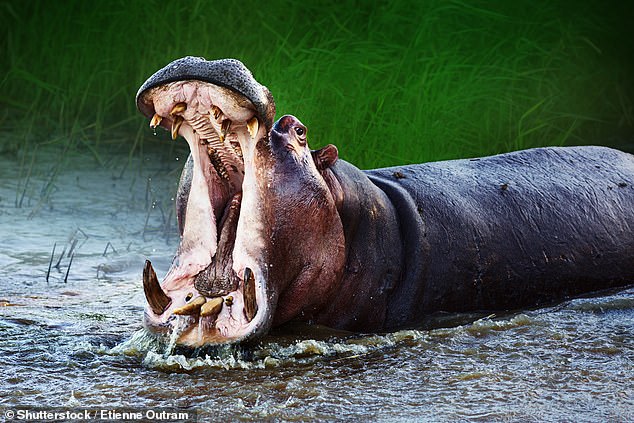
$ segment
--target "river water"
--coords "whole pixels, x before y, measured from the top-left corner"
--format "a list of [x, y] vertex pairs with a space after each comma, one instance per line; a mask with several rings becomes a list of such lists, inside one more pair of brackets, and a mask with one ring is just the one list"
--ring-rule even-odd
[[180, 151], [148, 152], [132, 155], [113, 153], [63, 153], [56, 147], [0, 158], [0, 413], [32, 407], [147, 410], [167, 408], [195, 412], [198, 420], [359, 421], [634, 421], [634, 289], [568, 301], [553, 307], [498, 316], [452, 316], [436, 321], [438, 327], [375, 335], [347, 334], [295, 324], [273, 334], [257, 346], [200, 351], [195, 354], [170, 349], [169, 340], [158, 340], [143, 331], [141, 323], [144, 304], [141, 276], [144, 259], [151, 259], [160, 278], [167, 269], [177, 245], [172, 199], [184, 157]]

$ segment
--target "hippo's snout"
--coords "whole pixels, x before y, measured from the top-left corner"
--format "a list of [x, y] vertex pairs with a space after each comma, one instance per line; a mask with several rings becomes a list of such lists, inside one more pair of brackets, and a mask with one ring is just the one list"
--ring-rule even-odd
[[271, 130], [270, 137], [271, 143], [273, 148], [286, 149], [292, 149], [295, 142], [299, 148], [307, 146], [307, 129], [295, 116], [289, 115], [285, 115], [276, 121]]
[[281, 134], [285, 133], [289, 133], [290, 130], [294, 130], [297, 136], [305, 136], [307, 128], [294, 116], [292, 115], [284, 115], [274, 123], [272, 130]]

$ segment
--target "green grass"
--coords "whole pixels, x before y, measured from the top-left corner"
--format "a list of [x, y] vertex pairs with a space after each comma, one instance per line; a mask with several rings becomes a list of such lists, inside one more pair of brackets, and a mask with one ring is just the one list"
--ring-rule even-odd
[[[0, 123], [12, 135], [0, 151], [37, 143], [64, 142], [63, 148], [80, 148], [98, 151], [102, 147], [134, 150], [156, 141], [137, 111], [133, 101], [137, 88], [153, 72], [178, 56], [197, 55], [209, 58], [235, 57], [243, 61], [274, 94], [279, 114], [292, 113], [309, 126], [309, 140], [313, 149], [331, 142], [339, 147], [341, 156], [363, 168], [489, 154], [537, 146], [597, 143], [629, 147], [622, 140], [634, 140], [634, 51], [627, 2], [607, 2], [463, 1], [381, 1], [297, 2], [137, 1], [6, 1], [0, 4], [0, 22], [5, 33], [0, 39]], [[129, 132], [128, 141], [114, 141], [113, 132]]]

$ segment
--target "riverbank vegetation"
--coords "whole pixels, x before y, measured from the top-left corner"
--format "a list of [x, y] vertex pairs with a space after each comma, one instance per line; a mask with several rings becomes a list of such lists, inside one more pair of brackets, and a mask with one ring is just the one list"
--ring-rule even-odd
[[167, 134], [155, 138], [133, 104], [136, 90], [149, 75], [175, 58], [190, 54], [210, 58], [236, 57], [244, 62], [275, 97], [279, 115], [293, 113], [308, 126], [311, 147], [334, 143], [340, 148], [340, 155], [364, 168], [490, 154], [542, 145], [604, 144], [633, 149], [634, 121], [634, 50], [628, 2], [462, 1], [458, 0], [301, 2], [216, 2], [197, 0], [182, 2], [112, 0], [106, 3], [78, 1], [8, 1], [0, 3], [0, 20], [4, 34], [0, 39], [0, 119], [5, 135], [0, 151], [15, 151], [24, 145], [59, 144], [61, 149], [125, 149], [132, 152], [144, 146], [169, 142]]

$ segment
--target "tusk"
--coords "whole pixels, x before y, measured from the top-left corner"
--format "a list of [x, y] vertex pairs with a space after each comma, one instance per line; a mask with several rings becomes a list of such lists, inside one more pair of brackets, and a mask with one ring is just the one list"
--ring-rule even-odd
[[174, 118], [171, 129], [171, 134], [173, 141], [174, 139], [175, 141], [178, 136], [178, 132], [184, 120], [185, 119], [181, 116], [177, 115], [178, 116], [174, 116]]
[[155, 113], [150, 122], [150, 124], [149, 126], [153, 129], [154, 129], [161, 123], [162, 119], [162, 117], [156, 113]]
[[219, 118], [222, 114], [222, 112], [218, 106], [214, 105], [213, 105], [211, 109], [211, 111], [215, 119], [218, 120]]
[[244, 274], [244, 286], [243, 290], [244, 304], [244, 309], [245, 315], [248, 321], [251, 322], [257, 313], [258, 308], [256, 299], [255, 294], [255, 282], [253, 273], [250, 268], [246, 267]]
[[220, 137], [219, 137], [221, 142], [224, 142], [226, 136], [229, 131], [231, 126], [231, 121], [228, 119], [226, 119], [222, 121], [221, 126], [221, 132]]
[[170, 115], [176, 115], [176, 114], [184, 112], [187, 108], [187, 104], [185, 102], [181, 102], [176, 104], [175, 104], [171, 111], [170, 110]]
[[171, 298], [164, 293], [159, 283], [155, 272], [150, 261], [146, 259], [143, 275], [143, 284], [145, 295], [151, 310], [158, 315], [162, 314], [171, 302]]
[[247, 128], [250, 135], [253, 140], [255, 138], [259, 128], [259, 124], [258, 120], [256, 116], [254, 116], [248, 121], [247, 122]]
[[201, 308], [206, 302], [206, 297], [200, 296], [190, 302], [181, 307], [177, 308], [178, 309], [173, 310], [173, 314], [178, 315], [192, 315], [200, 313]]
[[205, 303], [202, 307], [200, 311], [200, 316], [205, 317], [213, 315], [217, 315], [221, 310], [223, 306], [224, 300], [222, 297], [216, 297], [211, 299]]

